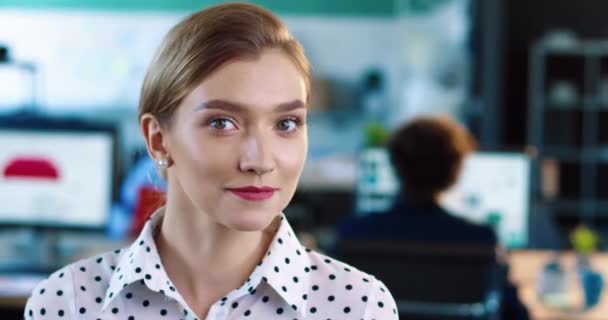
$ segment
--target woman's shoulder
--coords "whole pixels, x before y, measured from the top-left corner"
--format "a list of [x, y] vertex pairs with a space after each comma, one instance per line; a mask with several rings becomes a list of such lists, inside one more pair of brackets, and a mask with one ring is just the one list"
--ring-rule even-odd
[[86, 311], [84, 304], [78, 301], [93, 301], [99, 305], [104, 295], [117, 262], [120, 258], [124, 250], [119, 249], [76, 261], [59, 269], [37, 284], [27, 301], [24, 311], [24, 319], [36, 319], [41, 316], [64, 317], [79, 312]]
[[312, 292], [324, 290], [329, 295], [336, 297], [340, 296], [348, 298], [353, 306], [361, 306], [365, 314], [381, 314], [385, 316], [381, 319], [396, 319], [397, 313], [396, 308], [396, 304], [390, 292], [385, 284], [374, 276], [347, 263], [318, 252], [311, 250], [308, 252], [311, 264], [311, 274], [310, 283]]

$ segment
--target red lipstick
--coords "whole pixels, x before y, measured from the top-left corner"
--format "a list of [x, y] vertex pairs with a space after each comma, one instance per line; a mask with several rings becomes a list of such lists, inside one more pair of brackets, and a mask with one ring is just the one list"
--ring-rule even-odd
[[226, 189], [245, 200], [252, 201], [260, 201], [265, 200], [271, 198], [274, 192], [279, 189], [269, 187], [265, 187], [245, 186], [247, 187], [234, 188], [230, 188]]

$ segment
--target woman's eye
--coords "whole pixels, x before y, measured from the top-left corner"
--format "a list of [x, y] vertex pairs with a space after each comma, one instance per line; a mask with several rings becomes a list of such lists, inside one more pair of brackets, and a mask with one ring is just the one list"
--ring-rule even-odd
[[228, 119], [224, 118], [218, 118], [210, 121], [209, 124], [212, 128], [219, 130], [231, 130], [236, 128], [236, 127], [232, 121]]
[[297, 124], [298, 126], [297, 120], [291, 119], [280, 120], [278, 128], [282, 131], [292, 131], [296, 129], [297, 129]]

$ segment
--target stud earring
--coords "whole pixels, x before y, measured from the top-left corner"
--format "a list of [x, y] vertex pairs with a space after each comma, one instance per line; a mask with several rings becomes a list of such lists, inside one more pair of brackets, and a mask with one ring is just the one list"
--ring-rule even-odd
[[163, 169], [166, 169], [168, 166], [168, 160], [166, 159], [161, 159], [157, 161], [158, 168], [159, 167]]

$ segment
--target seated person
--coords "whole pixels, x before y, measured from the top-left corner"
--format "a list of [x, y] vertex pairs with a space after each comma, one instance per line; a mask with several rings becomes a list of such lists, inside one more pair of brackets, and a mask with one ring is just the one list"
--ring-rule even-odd
[[[337, 238], [341, 240], [402, 240], [415, 242], [497, 246], [497, 238], [492, 228], [472, 223], [452, 215], [439, 205], [439, 199], [442, 193], [447, 190], [458, 180], [465, 157], [476, 148], [476, 141], [465, 127], [445, 116], [438, 117], [420, 117], [407, 123], [393, 134], [388, 144], [390, 158], [401, 185], [401, 191], [392, 207], [388, 211], [371, 214], [361, 217], [348, 217], [337, 227]], [[502, 272], [504, 283], [502, 290], [502, 303], [501, 318], [506, 319], [528, 319], [528, 312], [518, 299], [516, 288], [506, 280], [508, 272], [507, 265], [503, 264]]]
[[415, 119], [396, 131], [389, 141], [388, 148], [391, 161], [399, 178], [402, 190], [392, 208], [384, 212], [354, 219], [345, 220], [338, 228], [338, 238], [343, 239], [370, 239], [383, 240], [392, 239], [409, 240], [425, 242], [486, 244], [492, 246], [496, 245], [497, 241], [495, 234], [491, 228], [475, 224], [451, 215], [437, 204], [442, 192], [448, 189], [457, 181], [464, 158], [475, 148], [476, 143], [474, 139], [464, 127], [446, 117], [428, 117]]

